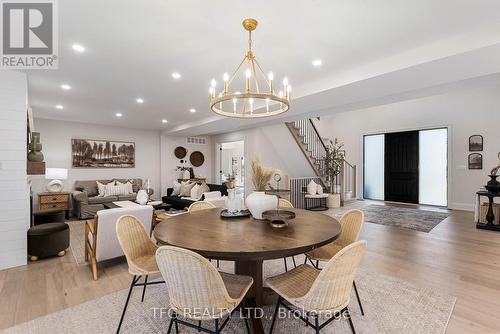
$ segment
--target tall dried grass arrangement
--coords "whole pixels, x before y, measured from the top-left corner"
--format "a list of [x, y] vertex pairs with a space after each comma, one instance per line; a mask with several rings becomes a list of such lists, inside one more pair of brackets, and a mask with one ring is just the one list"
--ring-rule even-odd
[[268, 183], [269, 183], [273, 175], [274, 175], [275, 169], [271, 167], [267, 167], [263, 166], [258, 158], [254, 158], [252, 161], [252, 183], [255, 191], [265, 191]]

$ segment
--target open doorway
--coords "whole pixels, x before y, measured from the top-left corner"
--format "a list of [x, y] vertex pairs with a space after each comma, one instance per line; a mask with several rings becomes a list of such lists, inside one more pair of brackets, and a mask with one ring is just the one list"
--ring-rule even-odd
[[237, 141], [220, 143], [219, 150], [219, 180], [221, 184], [234, 180], [235, 186], [243, 192], [245, 183], [245, 170], [244, 147], [244, 141]]

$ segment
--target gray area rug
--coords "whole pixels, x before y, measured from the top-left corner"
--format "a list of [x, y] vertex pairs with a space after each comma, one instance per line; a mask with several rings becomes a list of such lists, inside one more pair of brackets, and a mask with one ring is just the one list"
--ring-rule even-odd
[[[360, 269], [356, 280], [366, 316], [361, 316], [354, 294], [351, 296], [350, 310], [357, 333], [368, 334], [381, 333], [402, 334], [441, 334], [445, 332], [456, 298], [430, 289], [418, 287], [400, 279]], [[5, 330], [4, 334], [73, 333], [114, 333], [116, 329], [126, 297], [127, 289], [57, 312]], [[140, 302], [141, 288], [135, 288], [122, 327], [122, 333], [165, 333], [169, 322], [168, 315], [160, 316], [159, 307], [167, 311], [169, 300], [165, 285], [148, 286], [144, 303]], [[274, 333], [312, 333], [315, 331], [305, 327], [303, 322], [292, 317], [277, 320]], [[332, 321], [321, 333], [351, 334], [347, 319]], [[265, 277], [283, 273], [283, 260], [265, 261]], [[223, 331], [227, 333], [246, 333], [244, 323], [236, 314]], [[264, 307], [263, 325], [266, 333], [269, 331], [274, 305]], [[180, 326], [180, 333], [198, 334], [196, 330]], [[223, 271], [232, 271], [232, 263], [223, 262]]]
[[85, 221], [68, 221], [66, 222], [69, 226], [70, 230], [70, 246], [71, 252], [77, 264], [80, 265], [86, 264], [84, 255], [85, 247], [84, 235], [85, 233]]
[[365, 222], [389, 226], [392, 226], [409, 229], [428, 233], [441, 222], [448, 217], [449, 214], [445, 212], [425, 210], [419, 209], [400, 207], [371, 204], [366, 204], [361, 201], [356, 201], [341, 208], [329, 210], [327, 214], [338, 219], [348, 210], [356, 208], [362, 210], [365, 215]]

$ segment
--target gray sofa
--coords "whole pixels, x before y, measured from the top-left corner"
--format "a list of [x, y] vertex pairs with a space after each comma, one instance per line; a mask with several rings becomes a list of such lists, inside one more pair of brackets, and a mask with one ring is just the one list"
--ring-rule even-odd
[[[137, 191], [142, 188], [142, 179], [114, 179], [110, 180], [95, 180], [75, 181], [74, 190], [72, 194], [73, 206], [73, 215], [80, 219], [89, 219], [93, 218], [97, 211], [104, 209], [104, 204], [116, 201], [135, 200]], [[106, 184], [115, 180], [124, 183], [128, 181], [132, 182], [134, 194], [113, 196], [97, 197], [98, 194], [97, 181], [101, 183]]]

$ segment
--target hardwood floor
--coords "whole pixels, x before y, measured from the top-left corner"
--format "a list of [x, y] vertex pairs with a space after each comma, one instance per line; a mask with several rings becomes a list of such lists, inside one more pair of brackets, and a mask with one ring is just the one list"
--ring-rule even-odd
[[[472, 212], [450, 211], [450, 216], [428, 233], [374, 224], [365, 224], [361, 237], [368, 241], [368, 251], [363, 261], [364, 267], [409, 281], [417, 285], [429, 287], [457, 297], [457, 301], [446, 333], [500, 333], [500, 233], [475, 229]], [[86, 265], [77, 266], [69, 251], [65, 257], [44, 260], [21, 267], [0, 271], [0, 330], [122, 289], [128, 288], [131, 278], [123, 261], [115, 261], [100, 268], [98, 281], [92, 281], [90, 268]]]

